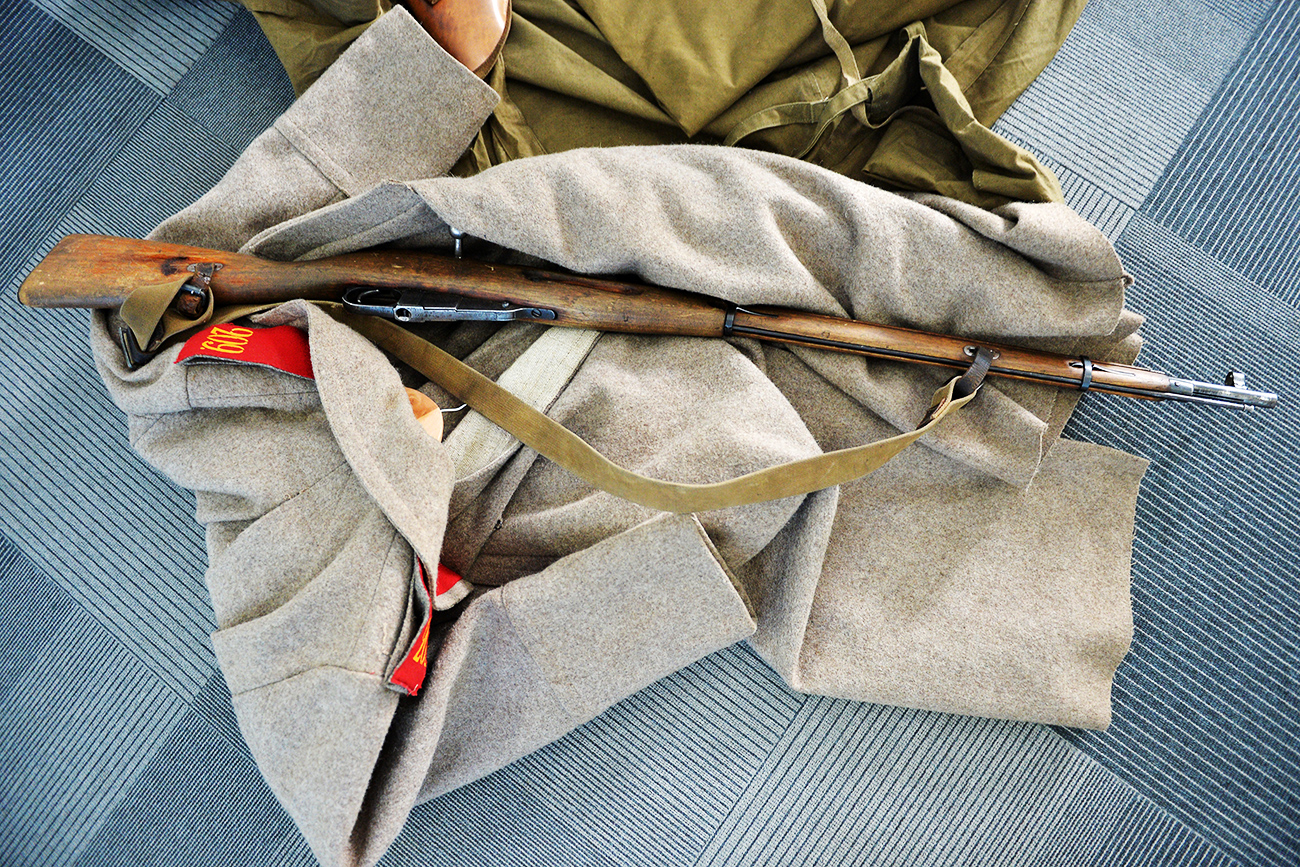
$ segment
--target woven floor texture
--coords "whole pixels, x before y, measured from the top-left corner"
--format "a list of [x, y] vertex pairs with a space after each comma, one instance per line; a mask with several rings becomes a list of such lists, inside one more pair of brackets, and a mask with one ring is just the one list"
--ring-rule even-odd
[[[1284, 398], [1278, 410], [1242, 413], [1089, 397], [1065, 435], [1134, 452], [1153, 461], [1139, 497], [1133, 571], [1136, 638], [1116, 680], [1114, 725], [1102, 734], [952, 716], [796, 695], [744, 646], [731, 647], [655, 684], [554, 744], [483, 780], [417, 808], [383, 865], [1300, 865], [1300, 264], [1299, 5], [1288, 0], [1091, 0], [1059, 56], [996, 125], [1060, 174], [1069, 203], [1113, 238], [1135, 282], [1129, 305], [1148, 316], [1143, 363], [1205, 380], [1235, 368]], [[86, 231], [138, 236], [203, 193], [293, 99], [287, 80], [252, 19], [236, 5], [206, 0], [0, 0], [0, 546], [0, 865], [313, 865], [309, 850], [258, 774], [239, 733], [207, 636], [214, 626], [203, 582], [203, 541], [189, 496], [135, 458], [87, 354], [84, 315], [23, 309], [14, 295], [20, 279], [63, 234]]]

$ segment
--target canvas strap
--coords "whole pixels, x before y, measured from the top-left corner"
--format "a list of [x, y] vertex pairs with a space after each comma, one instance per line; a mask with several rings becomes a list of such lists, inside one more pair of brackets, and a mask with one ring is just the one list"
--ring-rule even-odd
[[[638, 504], [662, 511], [687, 514], [803, 495], [859, 478], [876, 470], [975, 397], [990, 361], [982, 349], [965, 375], [953, 379], [934, 393], [931, 407], [915, 430], [871, 443], [781, 464], [720, 482], [704, 484], [675, 483], [646, 477], [613, 463], [572, 432], [502, 386], [393, 321], [351, 313], [335, 302], [315, 302], [326, 312], [398, 358], [530, 448], [598, 488]], [[206, 311], [184, 331], [170, 335], [176, 339], [214, 322], [228, 322], [278, 305], [263, 305]], [[156, 335], [147, 343], [156, 347], [162, 310], [151, 298], [148, 315], [137, 317], [130, 327], [143, 335]], [[159, 295], [159, 287], [145, 287], [146, 295]]]
[[[495, 380], [498, 386], [543, 414], [568, 384], [596, 343], [602, 333], [582, 328], [548, 328]], [[496, 462], [498, 458], [514, 449], [520, 441], [510, 432], [474, 409], [461, 420], [443, 441], [455, 468], [457, 480], [463, 479]]]
[[807, 494], [870, 474], [972, 399], [988, 367], [975, 365], [965, 379], [955, 378], [937, 391], [921, 426], [913, 431], [868, 444], [774, 466], [724, 481], [706, 484], [675, 483], [649, 478], [612, 463], [572, 432], [467, 365], [395, 323], [379, 318], [358, 316], [331, 305], [326, 311], [401, 360], [534, 450], [598, 488], [649, 508], [678, 513], [707, 511]]
[[899, 68], [905, 63], [913, 42], [920, 36], [914, 28], [909, 28], [907, 45], [888, 70], [880, 75], [863, 79], [848, 41], [832, 24], [825, 0], [809, 0], [820, 22], [823, 39], [839, 61], [841, 72], [840, 87], [834, 95], [821, 100], [781, 104], [765, 108], [740, 121], [725, 138], [724, 145], [732, 146], [753, 133], [780, 126], [803, 124], [813, 127], [803, 146], [791, 156], [802, 158], [810, 152], [827, 128], [846, 112], [851, 113], [864, 126], [878, 128], [888, 121], [888, 117], [880, 117], [878, 111], [869, 114], [867, 106], [871, 107], [882, 82], [888, 81], [887, 91], [899, 90], [899, 86], [893, 82], [902, 74]]

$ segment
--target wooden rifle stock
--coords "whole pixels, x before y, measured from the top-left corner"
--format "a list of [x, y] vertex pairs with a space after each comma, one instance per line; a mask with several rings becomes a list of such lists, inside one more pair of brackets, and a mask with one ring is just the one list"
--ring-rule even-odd
[[[1168, 399], [1242, 408], [1277, 405], [1277, 395], [1248, 389], [1238, 380], [1222, 385], [1179, 379], [1145, 368], [1047, 353], [977, 340], [776, 308], [742, 308], [707, 297], [651, 285], [568, 274], [536, 268], [492, 264], [428, 253], [398, 250], [373, 250], [302, 262], [278, 262], [247, 255], [166, 243], [76, 234], [61, 241], [20, 286], [19, 301], [33, 307], [117, 308], [135, 288], [191, 274], [218, 306], [272, 304], [296, 298], [337, 301], [351, 290], [385, 290], [375, 295], [393, 299], [388, 317], [409, 322], [412, 293], [442, 293], [479, 303], [478, 312], [499, 304], [524, 309], [551, 325], [629, 333], [710, 337], [747, 336], [762, 340], [959, 369], [968, 368], [978, 348], [988, 348], [995, 356], [989, 375], [1158, 400]], [[450, 314], [436, 318], [493, 318]]]
[[158, 283], [212, 267], [207, 287], [218, 306], [273, 304], [297, 298], [338, 301], [348, 289], [363, 287], [448, 293], [482, 301], [503, 301], [556, 309], [556, 319], [548, 324], [635, 333], [720, 337], [726, 309], [710, 299], [647, 285], [584, 277], [533, 268], [492, 264], [429, 253], [395, 250], [371, 250], [303, 262], [279, 262], [248, 255], [166, 243], [89, 235], [73, 235], [61, 240], [20, 286], [19, 301], [33, 307], [117, 308], [138, 286]]

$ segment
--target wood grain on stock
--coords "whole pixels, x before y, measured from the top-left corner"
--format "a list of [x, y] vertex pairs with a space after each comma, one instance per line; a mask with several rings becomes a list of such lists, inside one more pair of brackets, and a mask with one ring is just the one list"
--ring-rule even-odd
[[[136, 286], [159, 283], [189, 272], [189, 265], [220, 264], [209, 285], [218, 306], [276, 303], [293, 299], [336, 300], [347, 290], [358, 286], [450, 292], [464, 297], [554, 310], [557, 318], [548, 324], [616, 332], [720, 338], [723, 334], [727, 310], [713, 299], [656, 286], [400, 250], [372, 250], [303, 262], [277, 262], [241, 254], [156, 242], [85, 235], [64, 238], [19, 289], [22, 303], [40, 307], [118, 307]], [[1079, 359], [962, 338], [793, 311], [763, 308], [756, 312], [738, 309], [734, 317], [734, 333], [763, 339], [964, 369], [971, 363], [965, 348], [982, 345], [998, 351], [991, 374], [1077, 387], [1083, 374]], [[1105, 392], [1110, 387], [1164, 393], [1170, 385], [1166, 374], [1127, 365], [1095, 362], [1092, 388]]]
[[[999, 352], [990, 371], [993, 375], [1041, 382], [1046, 379], [1068, 387], [1081, 382], [1082, 370], [1079, 358], [1024, 349], [972, 339], [806, 313], [757, 307], [756, 312], [739, 311], [735, 317], [734, 333], [752, 335], [768, 341], [816, 346], [882, 358], [893, 357], [960, 370], [970, 367], [972, 355], [967, 353], [967, 347], [986, 347]], [[1105, 392], [1108, 386], [1130, 389], [1136, 388], [1158, 392], [1168, 391], [1169, 377], [1163, 373], [1127, 365], [1099, 361], [1094, 363], [1092, 389]]]
[[[276, 284], [283, 279], [285, 265], [239, 254], [174, 244], [95, 235], [70, 235], [61, 240], [31, 273], [20, 287], [18, 300], [31, 307], [50, 307], [116, 308], [139, 286], [159, 283], [190, 273], [187, 266], [215, 263], [223, 265], [212, 284], [218, 304], [271, 302], [280, 295]], [[237, 294], [248, 301], [232, 299]]]
[[535, 268], [498, 265], [428, 253], [393, 250], [365, 251], [303, 262], [278, 262], [247, 255], [167, 243], [77, 234], [61, 241], [23, 283], [18, 295], [23, 304], [38, 307], [117, 308], [135, 288], [187, 274], [190, 265], [220, 264], [209, 285], [217, 306], [276, 303], [292, 299], [337, 300], [346, 290], [359, 286], [451, 292], [465, 297], [555, 309], [558, 317], [550, 324], [634, 333], [720, 337], [726, 310], [705, 298], [649, 285], [558, 273]]

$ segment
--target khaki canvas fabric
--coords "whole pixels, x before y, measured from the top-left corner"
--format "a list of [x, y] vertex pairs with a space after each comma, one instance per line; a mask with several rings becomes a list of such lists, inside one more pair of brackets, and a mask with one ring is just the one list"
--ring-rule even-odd
[[[456, 166], [456, 174], [469, 175], [507, 160], [587, 146], [737, 141], [744, 146], [800, 157], [850, 176], [893, 189], [935, 192], [991, 208], [1012, 201], [1061, 201], [1061, 190], [1053, 174], [1024, 149], [992, 133], [987, 127], [1028, 85], [1055, 53], [1082, 10], [1082, 0], [936, 0], [878, 3], [862, 0], [752, 0], [723, 4], [694, 0], [649, 4], [619, 0], [517, 0], [504, 53], [488, 81], [503, 99]], [[256, 16], [301, 94], [390, 1], [386, 0], [242, 0]]]
[[[937, 710], [1096, 728], [1108, 724], [1110, 680], [1131, 639], [1128, 581], [1135, 499], [1144, 461], [1112, 449], [1058, 438], [1079, 395], [1023, 384], [997, 384], [874, 476], [807, 496], [689, 516], [663, 515], [604, 494], [462, 413], [449, 416], [446, 444], [429, 437], [411, 415], [403, 384], [446, 397], [315, 307], [295, 301], [260, 317], [307, 331], [315, 380], [248, 365], [175, 362], [174, 346], [135, 372], [125, 369], [107, 315], [95, 316], [91, 338], [97, 365], [141, 455], [196, 496], [196, 518], [206, 526], [216, 651], [242, 731], [260, 768], [323, 864], [374, 864], [417, 803], [484, 775], [565, 733], [653, 680], [737, 640], [747, 640], [795, 689]], [[694, 145], [581, 149], [502, 164], [469, 178], [445, 176], [497, 105], [494, 92], [448, 56], [400, 9], [370, 26], [207, 195], [154, 231], [159, 239], [299, 260], [391, 242], [449, 249], [451, 225], [468, 233], [472, 254], [539, 258], [585, 273], [622, 273], [743, 303], [765, 303], [1131, 361], [1139, 320], [1122, 308], [1127, 276], [1106, 238], [1060, 203], [1013, 204], [990, 211], [937, 195], [898, 196], [799, 160], [745, 149]], [[487, 375], [528, 390], [530, 400], [619, 464], [657, 478], [706, 483], [913, 428], [945, 374], [846, 356], [733, 341], [605, 335], [557, 349], [539, 325], [425, 327], [422, 333]], [[425, 612], [412, 588], [415, 562], [448, 564], [469, 581], [459, 602], [434, 613], [430, 673], [418, 698], [400, 697], [385, 684]], [[558, 381], [535, 373], [536, 369], [568, 357]]]

